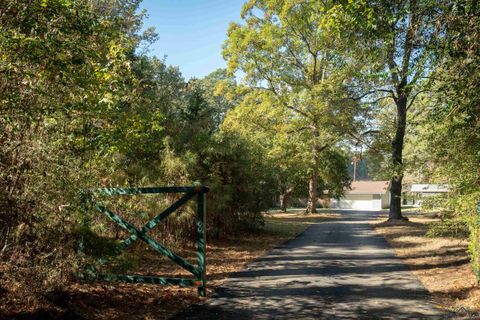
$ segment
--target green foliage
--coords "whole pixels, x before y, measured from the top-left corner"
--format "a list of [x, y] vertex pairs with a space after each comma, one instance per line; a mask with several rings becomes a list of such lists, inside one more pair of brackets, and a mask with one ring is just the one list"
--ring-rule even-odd
[[[164, 61], [136, 53], [142, 44], [156, 38], [151, 29], [140, 35], [142, 14], [138, 14], [138, 1], [111, 0], [106, 2], [90, 1], [12, 1], [0, 9], [0, 74], [0, 168], [0, 262], [5, 273], [0, 276], [26, 288], [26, 278], [37, 284], [33, 289], [41, 292], [65, 284], [77, 266], [75, 255], [77, 242], [82, 234], [85, 239], [86, 252], [92, 258], [113, 253], [117, 243], [127, 235], [93, 210], [84, 210], [79, 195], [79, 189], [109, 186], [191, 185], [195, 180], [210, 186], [207, 221], [209, 237], [219, 237], [263, 224], [261, 211], [271, 206], [274, 198], [272, 171], [262, 160], [262, 156], [238, 135], [221, 131], [220, 126], [228, 109], [234, 106], [236, 100], [217, 92], [217, 86], [234, 87], [237, 83], [222, 70], [218, 70], [205, 78], [185, 82], [177, 68], [167, 66]], [[175, 200], [175, 196], [161, 197], [100, 199], [110, 208], [137, 226], [141, 226]], [[170, 217], [152, 235], [168, 245], [184, 245], [195, 236], [195, 203], [189, 203]], [[118, 271], [130, 268], [131, 255], [123, 255], [114, 260], [111, 266]], [[26, 272], [15, 272], [20, 268]]]
[[443, 219], [442, 221], [436, 222], [429, 226], [429, 230], [427, 232], [427, 236], [432, 237], [455, 237], [464, 239], [464, 238], [468, 237], [469, 231], [464, 221], [457, 219]]
[[137, 255], [129, 253], [123, 253], [111, 260], [108, 268], [108, 272], [112, 274], [122, 274], [131, 273], [134, 268], [141, 263], [141, 259]]
[[453, 215], [444, 221], [442, 228], [452, 230], [465, 226], [468, 230], [470, 242], [469, 251], [475, 272], [479, 274], [480, 259], [478, 214], [476, 206], [480, 198], [480, 173], [478, 165], [480, 161], [480, 142], [479, 117], [480, 95], [478, 91], [480, 67], [479, 8], [473, 1], [460, 1], [451, 3], [441, 16], [441, 22], [446, 28], [445, 36], [437, 48], [436, 54], [443, 58], [433, 73], [435, 94], [421, 102], [426, 107], [420, 118], [420, 129], [417, 133], [420, 148], [416, 151], [417, 163], [421, 164], [422, 174], [448, 183], [450, 190], [449, 198], [445, 206]]
[[[139, 1], [110, 1], [107, 7], [95, 1], [9, 1], [0, 8], [0, 114], [0, 256], [2, 263], [7, 263], [5, 274], [22, 284], [26, 279], [35, 284], [30, 291], [43, 290], [50, 286], [58, 286], [70, 278], [70, 272], [74, 266], [75, 227], [81, 218], [78, 197], [78, 187], [91, 187], [101, 167], [105, 168], [106, 161], [98, 155], [110, 146], [98, 143], [118, 106], [131, 102], [126, 94], [133, 85], [128, 57], [142, 37], [133, 35], [140, 26], [142, 16], [135, 14]], [[26, 271], [20, 273], [13, 272], [19, 268]]]
[[114, 252], [116, 247], [119, 243], [115, 240], [111, 238], [101, 236], [96, 232], [87, 227], [82, 227], [72, 233], [76, 235], [77, 239], [83, 239], [83, 250], [85, 254], [94, 258], [100, 258], [106, 255], [110, 255]]
[[424, 197], [422, 198], [422, 202], [421, 209], [426, 211], [431, 210], [439, 209], [440, 208], [444, 208], [448, 200], [444, 195], [438, 195], [436, 196], [432, 196]]
[[[250, 135], [250, 140], [258, 140], [260, 148], [266, 149], [271, 161], [279, 163], [280, 194], [284, 197], [299, 189], [297, 184], [309, 182], [309, 203], [307, 211], [314, 212], [317, 200], [317, 190], [323, 191], [325, 186], [319, 179], [326, 173], [331, 162], [322, 163], [327, 157], [330, 161], [334, 158], [322, 154], [327, 150], [335, 150], [342, 139], [355, 133], [362, 123], [358, 117], [362, 110], [358, 106], [350, 91], [351, 77], [351, 65], [342, 53], [345, 48], [338, 31], [337, 19], [342, 15], [341, 6], [332, 1], [321, 2], [315, 1], [296, 2], [280, 1], [251, 1], [245, 4], [242, 12], [243, 24], [234, 23], [230, 25], [223, 53], [228, 62], [229, 73], [241, 70], [245, 75], [246, 86], [239, 89], [243, 97], [241, 114], [231, 116], [237, 117], [240, 124], [235, 125], [242, 134]], [[341, 174], [336, 182], [341, 190], [348, 183]], [[242, 126], [249, 126], [250, 120], [254, 120], [254, 127], [244, 130]], [[255, 132], [259, 127], [264, 133]], [[323, 177], [324, 183], [330, 177]], [[268, 142], [260, 141], [265, 137]]]
[[[140, 0], [32, 0], [28, 1], [12, 0], [0, 7], [0, 263], [6, 267], [0, 277], [29, 288], [26, 279], [39, 285], [30, 291], [41, 291], [64, 284], [78, 265], [75, 256], [76, 242], [81, 234], [86, 239], [87, 253], [94, 257], [111, 253], [125, 233], [91, 210], [83, 208], [78, 189], [113, 186], [191, 185], [194, 180], [211, 187], [207, 203], [208, 237], [220, 237], [259, 227], [264, 223], [261, 211], [273, 206], [276, 197], [311, 197], [328, 190], [330, 196], [340, 196], [350, 181], [347, 170], [348, 154], [342, 149], [350, 138], [369, 143], [368, 159], [375, 176], [403, 176], [406, 168], [414, 175], [448, 182], [452, 191], [445, 205], [452, 215], [433, 227], [430, 235], [461, 234], [468, 226], [472, 261], [477, 273], [480, 262], [478, 217], [474, 207], [480, 197], [479, 176], [480, 149], [478, 76], [479, 70], [478, 8], [468, 1], [455, 2], [411, 1], [376, 2], [366, 1], [249, 1], [242, 10], [243, 24], [231, 24], [224, 50], [229, 70], [218, 69], [202, 79], [184, 80], [178, 69], [157, 58], [142, 55], [142, 48], [157, 38], [152, 28], [141, 34], [143, 14], [138, 11]], [[110, 208], [139, 227], [178, 198], [175, 194], [164, 197], [133, 197], [102, 199]], [[184, 245], [195, 236], [195, 203], [188, 203], [152, 232], [152, 237], [169, 245]], [[125, 254], [113, 261], [112, 268], [120, 272], [136, 265], [131, 255]], [[358, 137], [359, 130], [373, 124], [382, 133], [375, 139]], [[246, 80], [239, 86], [232, 74], [240, 70]], [[402, 159], [403, 135], [404, 128], [409, 144]], [[393, 143], [400, 147], [390, 156], [385, 152]], [[372, 101], [362, 94], [372, 89]], [[425, 89], [436, 94], [426, 96]]]

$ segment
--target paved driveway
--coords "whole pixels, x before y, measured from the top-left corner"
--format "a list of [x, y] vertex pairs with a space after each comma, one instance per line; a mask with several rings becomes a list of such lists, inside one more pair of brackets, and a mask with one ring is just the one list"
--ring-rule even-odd
[[342, 216], [333, 220], [312, 225], [300, 236], [271, 251], [248, 266], [244, 271], [234, 274], [205, 304], [197, 305], [177, 315], [172, 319], [420, 319], [444, 319], [443, 313], [432, 304], [426, 291], [421, 284], [395, 254], [386, 241], [370, 227], [369, 220], [376, 214], [371, 212], [342, 211]]

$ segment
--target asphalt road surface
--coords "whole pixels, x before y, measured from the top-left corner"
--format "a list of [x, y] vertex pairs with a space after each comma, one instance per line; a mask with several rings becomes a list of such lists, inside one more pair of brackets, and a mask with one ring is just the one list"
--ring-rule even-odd
[[429, 295], [421, 284], [411, 273], [406, 265], [399, 259], [395, 257], [394, 252], [385, 240], [370, 227], [369, 220], [376, 214], [371, 212], [343, 211], [342, 217], [312, 225], [301, 235], [277, 248], [250, 264], [244, 271], [233, 274], [216, 293], [203, 304], [196, 305], [174, 316], [173, 319], [227, 319], [231, 320], [240, 319], [445, 319], [449, 318], [431, 303]]

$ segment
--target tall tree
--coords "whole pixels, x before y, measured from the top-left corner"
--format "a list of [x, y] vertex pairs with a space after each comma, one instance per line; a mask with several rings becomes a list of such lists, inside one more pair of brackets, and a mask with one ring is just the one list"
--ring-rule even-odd
[[402, 184], [404, 167], [403, 154], [405, 134], [407, 126], [407, 114], [411, 109], [418, 95], [427, 92], [430, 83], [429, 75], [433, 69], [436, 59], [436, 53], [434, 48], [443, 32], [437, 22], [442, 11], [441, 2], [427, 0], [361, 1], [357, 2], [350, 6], [354, 28], [352, 30], [355, 39], [356, 49], [353, 53], [365, 64], [363, 77], [369, 81], [370, 90], [358, 98], [365, 98], [375, 94], [377, 99], [390, 98], [395, 107], [395, 112], [392, 116], [394, 131], [390, 142], [391, 146], [391, 161], [393, 172], [391, 179], [391, 200], [389, 212], [389, 220], [404, 219], [401, 212], [401, 206]]
[[341, 54], [343, 48], [333, 22], [337, 9], [336, 1], [290, 1], [278, 0], [274, 1], [258, 0], [246, 3], [242, 9], [243, 24], [231, 23], [228, 33], [228, 38], [224, 46], [224, 56], [228, 61], [229, 72], [234, 72], [238, 70], [244, 73], [250, 89], [244, 99], [261, 100], [265, 97], [271, 102], [271, 108], [282, 108], [289, 111], [289, 119], [297, 124], [295, 130], [309, 132], [310, 141], [309, 170], [309, 192], [307, 212], [316, 212], [319, 170], [321, 163], [321, 153], [337, 143], [345, 133], [354, 129], [354, 118], [356, 102], [349, 98], [346, 82], [348, 78], [345, 72], [347, 64]]
[[[309, 132], [295, 130], [300, 124], [291, 119], [291, 114], [287, 108], [272, 108], [272, 101], [268, 99], [260, 99], [256, 95], [254, 100], [244, 99], [241, 104], [229, 111], [222, 126], [222, 131], [234, 133], [248, 141], [261, 156], [272, 170], [276, 182], [269, 187], [275, 190], [279, 197], [281, 210], [286, 211], [288, 204], [293, 197], [304, 198], [308, 191], [308, 186], [310, 163], [309, 158], [311, 154], [311, 137]], [[317, 186], [317, 192], [328, 190], [330, 196], [339, 196], [350, 183], [346, 163], [347, 159], [343, 153], [338, 147], [330, 146], [319, 155], [319, 159], [322, 164], [318, 169]]]

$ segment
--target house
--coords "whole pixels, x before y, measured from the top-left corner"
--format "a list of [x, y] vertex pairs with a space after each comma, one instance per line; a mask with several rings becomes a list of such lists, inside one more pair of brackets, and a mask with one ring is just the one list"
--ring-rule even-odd
[[351, 185], [351, 190], [346, 190], [343, 197], [339, 199], [331, 199], [330, 204], [332, 208], [364, 210], [380, 210], [389, 207], [390, 201], [389, 181], [354, 181]]
[[436, 196], [443, 195], [449, 192], [448, 185], [444, 184], [412, 184], [410, 188], [409, 193], [406, 198], [407, 200], [407, 204], [416, 205], [418, 206], [422, 204], [424, 198]]

